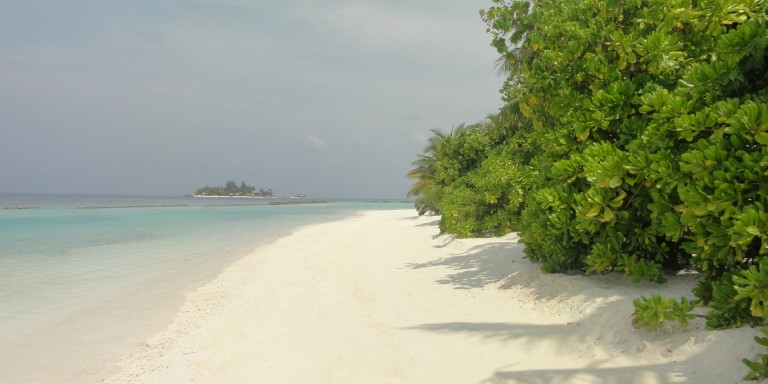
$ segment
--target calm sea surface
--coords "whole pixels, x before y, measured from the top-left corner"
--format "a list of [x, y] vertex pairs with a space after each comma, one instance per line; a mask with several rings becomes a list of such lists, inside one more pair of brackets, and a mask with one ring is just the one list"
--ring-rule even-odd
[[0, 194], [0, 357], [0, 383], [85, 383], [96, 382], [113, 371], [115, 359], [133, 352], [143, 340], [165, 328], [182, 302], [185, 294], [211, 280], [228, 264], [250, 253], [259, 246], [286, 235], [301, 226], [350, 217], [360, 210], [412, 208], [408, 203], [336, 202], [317, 204], [268, 205], [272, 201], [298, 202], [302, 200], [66, 195], [38, 195]]

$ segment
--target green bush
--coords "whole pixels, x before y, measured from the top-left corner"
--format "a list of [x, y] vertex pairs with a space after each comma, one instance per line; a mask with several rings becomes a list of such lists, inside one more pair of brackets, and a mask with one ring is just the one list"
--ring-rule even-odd
[[736, 302], [743, 301], [748, 301], [751, 316], [757, 319], [765, 319], [768, 312], [768, 260], [762, 259], [759, 265], [752, 265], [747, 269], [741, 270], [739, 275], [734, 275], [732, 279], [734, 284], [734, 289], [737, 294], [732, 300]]
[[479, 167], [470, 171], [455, 182], [446, 188], [442, 204], [441, 231], [455, 234], [461, 237], [493, 235], [500, 235], [519, 229], [520, 215], [524, 197], [531, 188], [528, 168], [511, 161], [509, 154], [504, 152], [505, 147], [501, 147], [481, 163]]
[[676, 321], [680, 327], [684, 328], [688, 326], [688, 321], [693, 319], [697, 316], [691, 313], [695, 308], [697, 304], [698, 300], [690, 301], [683, 296], [679, 301], [658, 295], [653, 295], [649, 298], [642, 297], [634, 300], [633, 326], [636, 328], [648, 328], [655, 331], [659, 329], [665, 321]]
[[[493, 0], [494, 6], [481, 13], [500, 57], [499, 68], [507, 76], [501, 93], [506, 106], [486, 122], [456, 129], [423, 155], [429, 166], [418, 170], [430, 187], [419, 198], [423, 208], [441, 213], [440, 230], [462, 236], [490, 235], [519, 229], [527, 259], [541, 263], [544, 272], [562, 272], [577, 269], [593, 274], [619, 271], [637, 280], [664, 282], [668, 273], [688, 268], [701, 272], [702, 280], [692, 293], [712, 309], [707, 315], [707, 325], [716, 328], [765, 323], [768, 309], [768, 74], [768, 2], [757, 0], [659, 0], [623, 1]], [[678, 301], [655, 296], [636, 300], [635, 324], [656, 329], [664, 320], [688, 321], [693, 301]]]
[[707, 314], [707, 327], [715, 329], [720, 329], [734, 327], [738, 327], [744, 324], [759, 324], [762, 320], [752, 316], [749, 307], [749, 303], [744, 300], [735, 300], [739, 292], [735, 289], [735, 285], [732, 273], [726, 273], [717, 280], [702, 280], [694, 291], [694, 295], [701, 298], [702, 302], [711, 309]]
[[[768, 353], [759, 355], [760, 359], [759, 361], [753, 361], [743, 357], [742, 361], [751, 371], [742, 379], [746, 381], [763, 381], [768, 379]], [[764, 337], [756, 336], [754, 338], [755, 342], [764, 347], [768, 348], [768, 338]], [[768, 336], [768, 329], [761, 329], [762, 333]]]
[[577, 267], [593, 274], [619, 270], [641, 280], [664, 281], [663, 271], [691, 267], [702, 272], [707, 280], [716, 282], [728, 271], [757, 261], [768, 253], [768, 223], [764, 209], [768, 204], [768, 73], [765, 60], [768, 41], [766, 3], [758, 1], [702, 1], [698, 2], [657, 0], [635, 2], [586, 0], [574, 3], [549, 0], [526, 2], [495, 0], [496, 6], [483, 12], [494, 45], [512, 70], [503, 90], [507, 99], [519, 102], [521, 111], [532, 121], [532, 138], [543, 151], [532, 162], [539, 172], [531, 194], [525, 199], [520, 228], [529, 259], [542, 262], [544, 271], [558, 272]]
[[[706, 322], [710, 328], [765, 324], [768, 316], [768, 79], [768, 2], [760, 0], [583, 0], [569, 3], [557, 0], [492, 0], [495, 6], [480, 12], [500, 56], [499, 69], [507, 75], [501, 92], [506, 105], [486, 122], [456, 129], [449, 135], [437, 134], [415, 165], [421, 211], [441, 212], [440, 230], [462, 236], [490, 235], [519, 229], [528, 260], [541, 263], [544, 272], [563, 272], [576, 269], [592, 274], [619, 271], [638, 281], [665, 281], [667, 273], [689, 268], [700, 272], [703, 277], [693, 293], [699, 300], [676, 300], [655, 296], [635, 300], [635, 326], [656, 329], [666, 320], [676, 321], [685, 326], [697, 301], [710, 307]], [[757, 377], [764, 377], [768, 360], [747, 363]]]

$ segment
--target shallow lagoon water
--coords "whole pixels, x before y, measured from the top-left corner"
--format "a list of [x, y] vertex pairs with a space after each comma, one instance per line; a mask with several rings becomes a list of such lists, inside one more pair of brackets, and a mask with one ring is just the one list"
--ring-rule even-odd
[[138, 196], [0, 195], [0, 346], [0, 382], [32, 383], [95, 382], [115, 368], [114, 361], [136, 349], [143, 340], [164, 328], [171, 320], [186, 294], [215, 277], [226, 265], [301, 226], [344, 218], [362, 209], [389, 209], [410, 207], [401, 203], [335, 202], [318, 204], [268, 205], [273, 199], [207, 199]]

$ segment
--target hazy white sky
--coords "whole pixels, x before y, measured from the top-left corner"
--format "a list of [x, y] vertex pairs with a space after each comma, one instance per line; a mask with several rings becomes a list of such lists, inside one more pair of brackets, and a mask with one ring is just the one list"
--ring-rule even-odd
[[274, 190], [276, 194], [305, 193], [314, 197], [403, 198], [411, 182], [404, 177], [433, 127], [448, 131], [454, 124], [479, 122], [501, 105], [498, 91], [503, 81], [494, 71], [495, 52], [477, 11], [491, 5], [490, 0], [351, 1], [339, 0], [146, 0], [124, 1], [74, 0], [3, 0], [0, 4], [0, 192], [187, 194], [204, 185], [223, 185], [228, 179]]

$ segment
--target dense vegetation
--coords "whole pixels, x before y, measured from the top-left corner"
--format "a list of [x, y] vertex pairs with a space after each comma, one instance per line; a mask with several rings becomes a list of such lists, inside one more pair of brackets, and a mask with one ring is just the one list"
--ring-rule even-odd
[[[499, 70], [507, 76], [501, 93], [506, 104], [499, 113], [478, 124], [455, 129], [449, 134], [436, 133], [408, 176], [417, 180], [411, 191], [420, 213], [439, 213], [441, 231], [467, 237], [518, 230], [526, 246], [526, 258], [542, 264], [544, 272], [561, 272], [578, 269], [591, 273], [620, 271], [638, 280], [664, 281], [666, 273], [690, 267], [702, 275], [694, 303], [709, 305], [708, 324], [714, 328], [765, 323], [768, 315], [768, 150], [768, 2], [761, 0], [581, 0], [576, 2], [493, 0], [495, 5], [481, 13], [499, 55]], [[654, 296], [636, 300], [636, 322], [650, 326], [669, 318], [685, 323], [693, 304]]]
[[214, 187], [206, 186], [197, 190], [194, 195], [201, 196], [229, 196], [252, 197], [270, 197], [274, 195], [271, 189], [260, 189], [257, 191], [255, 187], [246, 185], [245, 182], [241, 182], [239, 187], [235, 181], [228, 181], [224, 187]]

